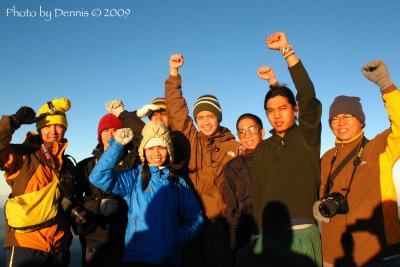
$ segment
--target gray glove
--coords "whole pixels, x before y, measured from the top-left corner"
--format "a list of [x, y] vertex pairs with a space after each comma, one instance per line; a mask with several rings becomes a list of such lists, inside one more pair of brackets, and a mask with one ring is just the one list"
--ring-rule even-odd
[[112, 215], [116, 213], [118, 211], [119, 205], [117, 200], [109, 198], [103, 198], [101, 201], [100, 208], [100, 212], [103, 216], [107, 217]]
[[386, 64], [382, 61], [378, 60], [374, 60], [364, 65], [361, 70], [365, 77], [371, 81], [377, 84], [380, 88], [380, 90], [383, 90], [390, 86], [394, 84], [390, 77]]
[[319, 200], [315, 202], [313, 206], [313, 215], [315, 219], [319, 222], [323, 222], [328, 223], [330, 222], [330, 218], [329, 218], [322, 216], [319, 210], [319, 207], [322, 202], [322, 201]]
[[160, 109], [160, 107], [156, 105], [152, 104], [148, 104], [137, 110], [137, 116], [141, 118], [147, 117], [148, 116], [153, 112]]
[[105, 104], [106, 108], [109, 112], [117, 117], [121, 114], [120, 113], [124, 111], [124, 105], [122, 101], [120, 100], [114, 100], [110, 101]]
[[123, 145], [125, 145], [131, 141], [133, 137], [133, 133], [132, 129], [128, 128], [121, 128], [123, 129], [118, 129], [115, 134], [114, 139], [119, 143]]

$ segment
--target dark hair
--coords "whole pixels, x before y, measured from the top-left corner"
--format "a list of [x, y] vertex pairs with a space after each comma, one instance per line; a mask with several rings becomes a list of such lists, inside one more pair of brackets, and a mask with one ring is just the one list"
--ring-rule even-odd
[[281, 96], [286, 97], [288, 101], [293, 107], [293, 108], [298, 105], [297, 104], [295, 97], [293, 93], [288, 87], [284, 85], [279, 85], [281, 86], [271, 86], [265, 97], [264, 105], [264, 109], [267, 110], [267, 101], [271, 98], [273, 98], [277, 96]]
[[263, 129], [263, 125], [261, 119], [257, 116], [253, 114], [249, 113], [245, 113], [241, 115], [237, 120], [236, 125], [236, 129], [239, 130], [238, 127], [239, 122], [243, 119], [248, 118], [254, 120], [260, 130]]
[[[149, 184], [151, 177], [150, 169], [148, 163], [146, 157], [142, 166], [142, 191], [145, 191], [147, 188]], [[167, 160], [165, 164], [165, 166], [169, 168], [170, 172], [168, 179], [170, 183], [171, 187], [173, 184], [173, 182], [175, 182], [179, 184], [179, 180], [176, 174], [176, 170], [170, 162], [169, 159], [168, 155], [167, 158]]]

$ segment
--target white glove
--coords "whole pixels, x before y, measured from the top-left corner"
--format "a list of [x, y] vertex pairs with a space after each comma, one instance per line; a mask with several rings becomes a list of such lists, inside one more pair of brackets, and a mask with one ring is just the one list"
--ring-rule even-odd
[[106, 108], [109, 112], [117, 117], [119, 116], [122, 111], [124, 111], [124, 105], [122, 101], [120, 100], [114, 100], [107, 102], [105, 105]]
[[128, 128], [121, 128], [123, 129], [118, 129], [115, 134], [114, 139], [119, 143], [123, 145], [125, 145], [131, 141], [133, 137], [133, 133], [132, 129]]
[[319, 210], [319, 207], [322, 202], [322, 201], [319, 200], [315, 202], [313, 206], [313, 215], [316, 220], [320, 222], [330, 223], [328, 222], [330, 222], [330, 218], [329, 218], [322, 216]]
[[100, 214], [106, 217], [110, 216], [114, 214], [118, 211], [119, 205], [117, 200], [109, 198], [104, 198], [101, 200], [100, 209]]
[[155, 111], [160, 109], [160, 107], [156, 105], [152, 104], [148, 104], [137, 110], [137, 116], [141, 118], [143, 118], [149, 116], [151, 112]]

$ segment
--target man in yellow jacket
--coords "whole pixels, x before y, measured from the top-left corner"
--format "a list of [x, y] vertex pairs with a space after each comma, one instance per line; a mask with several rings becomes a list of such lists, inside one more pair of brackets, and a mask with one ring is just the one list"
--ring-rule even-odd
[[363, 66], [362, 71], [367, 78], [379, 86], [385, 106], [389, 116], [390, 127], [370, 140], [365, 139], [363, 128], [366, 124], [365, 115], [358, 97], [346, 96], [337, 96], [330, 107], [329, 116], [329, 122], [332, 132], [336, 137], [335, 146], [324, 154], [321, 161], [321, 181], [320, 194], [321, 200], [316, 202], [314, 206], [314, 216], [322, 222], [322, 247], [324, 266], [400, 266], [400, 223], [398, 215], [398, 207], [397, 196], [393, 180], [393, 167], [400, 156], [400, 92], [391, 80], [385, 62], [374, 60]]
[[[53, 266], [67, 267], [70, 259], [69, 249], [72, 239], [68, 217], [59, 204], [61, 196], [58, 184], [58, 176], [63, 165], [63, 155], [67, 145], [67, 141], [64, 136], [68, 126], [66, 115], [71, 106], [70, 101], [64, 97], [48, 102], [42, 106], [35, 117], [35, 113], [30, 107], [22, 107], [12, 116], [3, 115], [0, 122], [0, 156], [1, 168], [4, 172], [4, 176], [12, 191], [10, 197], [5, 206], [7, 223], [5, 243], [4, 247], [7, 252], [7, 266]], [[12, 134], [23, 124], [31, 124], [35, 122], [38, 134], [29, 131], [23, 144], [11, 144]]]

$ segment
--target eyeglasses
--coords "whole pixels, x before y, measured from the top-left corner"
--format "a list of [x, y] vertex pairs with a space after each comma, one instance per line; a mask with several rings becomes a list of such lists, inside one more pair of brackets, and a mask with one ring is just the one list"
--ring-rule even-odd
[[246, 129], [243, 129], [239, 130], [237, 134], [240, 139], [245, 138], [247, 133], [251, 134], [249, 135], [251, 136], [258, 135], [259, 131], [260, 130], [256, 127], [250, 127]]
[[353, 121], [354, 117], [353, 115], [346, 115], [342, 117], [333, 117], [330, 122], [332, 125], [336, 125], [341, 121], [339, 120], [343, 120], [345, 122], [349, 122]]

